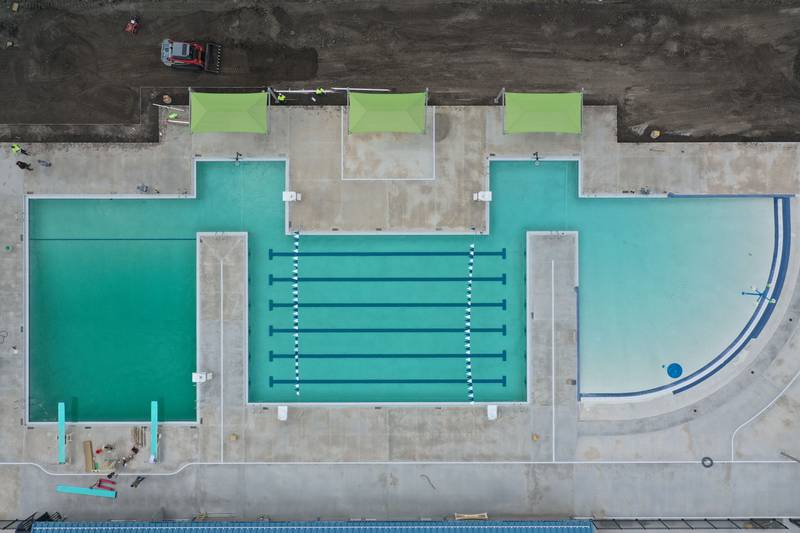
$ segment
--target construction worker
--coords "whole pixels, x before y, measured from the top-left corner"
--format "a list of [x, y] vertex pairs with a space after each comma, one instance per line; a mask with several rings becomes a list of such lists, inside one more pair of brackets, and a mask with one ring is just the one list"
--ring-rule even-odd
[[277, 98], [278, 103], [284, 103], [286, 100], [286, 96], [282, 93], [278, 93]]
[[21, 154], [27, 156], [31, 155], [30, 154], [18, 144], [12, 144], [11, 149], [12, 147], [12, 152], [14, 155]]
[[320, 87], [315, 89], [313, 94], [310, 98], [312, 102], [317, 103], [317, 97], [322, 96], [324, 96], [326, 93], [325, 89]]

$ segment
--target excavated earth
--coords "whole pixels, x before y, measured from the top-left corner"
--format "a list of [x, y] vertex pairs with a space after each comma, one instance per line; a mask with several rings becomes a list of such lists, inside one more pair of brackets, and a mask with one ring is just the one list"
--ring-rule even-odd
[[[157, 138], [151, 103], [166, 92], [185, 102], [187, 88], [244, 87], [310, 88], [320, 86], [393, 88], [399, 90], [430, 89], [432, 104], [490, 104], [500, 88], [537, 91], [583, 90], [587, 104], [619, 104], [621, 141], [645, 141], [654, 127], [664, 132], [663, 140], [800, 140], [800, 5], [793, 1], [636, 0], [626, 1], [399, 1], [351, 0], [276, 2], [196, 0], [122, 1], [23, 1], [15, 14], [6, 0], [0, 6], [0, 140], [152, 141]], [[163, 38], [215, 40], [224, 46], [223, 75], [174, 71], [160, 64], [159, 43]], [[136, 13], [142, 19], [142, 31], [134, 37], [122, 31], [127, 19]], [[342, 99], [328, 96], [322, 103], [335, 104]], [[310, 103], [297, 97], [288, 103]]]

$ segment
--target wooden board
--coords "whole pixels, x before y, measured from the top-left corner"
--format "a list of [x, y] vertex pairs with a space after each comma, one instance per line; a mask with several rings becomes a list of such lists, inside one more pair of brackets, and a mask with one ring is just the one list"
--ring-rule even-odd
[[91, 441], [83, 441], [83, 446], [85, 462], [85, 472], [92, 472], [95, 470], [94, 459], [94, 452], [93, 447]]

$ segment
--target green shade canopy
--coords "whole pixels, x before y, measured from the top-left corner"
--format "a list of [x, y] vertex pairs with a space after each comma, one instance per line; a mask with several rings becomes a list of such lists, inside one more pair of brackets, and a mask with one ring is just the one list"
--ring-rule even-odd
[[515, 133], [552, 132], [559, 133], [582, 133], [582, 93], [515, 93], [505, 92], [504, 97], [504, 133]]
[[362, 93], [350, 92], [349, 97], [349, 133], [358, 133], [387, 132], [412, 133], [424, 133], [426, 119], [425, 112], [427, 93], [407, 93], [403, 94], [383, 93]]
[[196, 133], [219, 132], [267, 133], [267, 92], [249, 93], [206, 93], [192, 92], [190, 101], [191, 109], [191, 132]]

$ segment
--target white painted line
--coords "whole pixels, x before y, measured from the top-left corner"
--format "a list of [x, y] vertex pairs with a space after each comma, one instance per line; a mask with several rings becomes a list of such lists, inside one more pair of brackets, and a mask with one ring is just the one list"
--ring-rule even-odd
[[735, 439], [737, 434], [742, 428], [746, 426], [765, 412], [781, 398], [800, 376], [800, 369], [798, 371], [782, 390], [765, 406], [755, 414], [736, 428], [731, 435], [730, 446], [730, 457], [731, 461], [735, 461]]
[[[626, 465], [652, 466], [659, 465], [685, 465], [695, 467], [700, 466], [700, 460], [651, 461], [620, 460], [618, 461], [460, 461], [321, 461], [299, 461], [277, 462], [262, 461], [206, 462], [191, 462], [183, 464], [173, 471], [163, 472], [119, 472], [117, 476], [154, 476], [167, 477], [179, 474], [189, 467], [204, 466], [358, 466], [501, 466], [583, 466]], [[40, 464], [31, 462], [0, 462], [0, 467], [11, 467], [30, 466], [38, 469], [49, 476], [58, 477], [97, 477], [97, 473], [75, 472], [53, 472], [48, 470]], [[768, 465], [772, 464], [789, 465], [799, 465], [796, 461], [788, 460], [761, 460], [715, 461], [715, 465]]]
[[220, 304], [219, 308], [220, 316], [220, 331], [219, 335], [220, 339], [220, 426], [220, 461], [224, 463], [224, 313], [224, 260], [221, 256], [220, 261]]
[[30, 196], [26, 195], [24, 199], [23, 212], [23, 222], [24, 226], [23, 233], [23, 275], [24, 291], [23, 293], [24, 333], [22, 341], [22, 348], [24, 351], [24, 402], [23, 400], [25, 419], [26, 423], [30, 424], [30, 410], [29, 406], [30, 400], [29, 382], [30, 372], [29, 364], [30, 358], [30, 344], [29, 335], [30, 330], [29, 317], [30, 303], [29, 286], [30, 282], [29, 259], [29, 240]]
[[[344, 112], [342, 111], [341, 118], [341, 144], [340, 151], [341, 155], [340, 164], [340, 175], [342, 180], [351, 181], [435, 181], [436, 177], [436, 110], [435, 106], [426, 106], [425, 110], [426, 130], [422, 135], [428, 135], [427, 127], [428, 119], [430, 116], [432, 126], [431, 130], [432, 154], [432, 172], [430, 177], [345, 177], [345, 166], [344, 159], [345, 155], [344, 136]], [[441, 232], [435, 232], [431, 234], [439, 235], [444, 234]], [[346, 232], [336, 232], [333, 234], [340, 234]], [[348, 124], [348, 135], [350, 134]], [[410, 134], [414, 136], [420, 134]], [[473, 232], [463, 232], [467, 234]], [[321, 234], [329, 234], [325, 232]]]
[[556, 403], [555, 370], [555, 261], [551, 259], [551, 354], [552, 358], [551, 367], [551, 384], [552, 416], [551, 439], [552, 445], [552, 462], [556, 463]]
[[[203, 242], [203, 238], [207, 234], [199, 232], [195, 234], [195, 319], [195, 372], [201, 372], [201, 341], [203, 332], [201, 314], [201, 282], [199, 273], [201, 268], [201, 246]], [[201, 387], [195, 385], [195, 420], [199, 421], [201, 418], [199, 407], [201, 400]], [[193, 167], [193, 180], [195, 171]]]
[[245, 304], [249, 301], [249, 244], [247, 231], [239, 234], [243, 236], [244, 248], [243, 252], [244, 258], [243, 263], [244, 273], [243, 277], [244, 299], [243, 313], [242, 342], [243, 349], [242, 354], [243, 373], [242, 390], [243, 392], [242, 405], [247, 406], [249, 397], [249, 321], [249, 306]]

